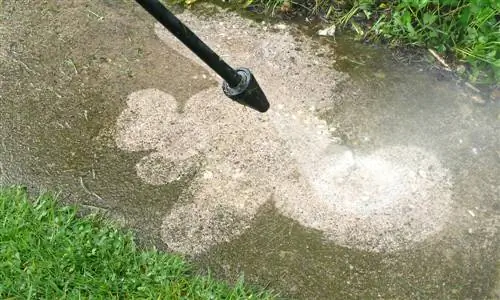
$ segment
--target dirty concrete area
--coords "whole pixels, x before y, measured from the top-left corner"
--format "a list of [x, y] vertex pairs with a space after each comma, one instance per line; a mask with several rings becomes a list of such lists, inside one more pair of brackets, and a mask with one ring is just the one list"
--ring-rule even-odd
[[168, 49], [156, 38], [150, 17], [132, 3], [108, 1], [86, 1], [34, 3], [30, 1], [3, 1], [2, 6], [2, 33], [0, 45], [1, 91], [1, 184], [24, 184], [39, 189], [63, 190], [66, 200], [106, 209], [120, 215], [127, 214], [127, 221], [133, 225], [143, 226], [149, 232], [154, 230], [145, 219], [154, 219], [159, 208], [168, 208], [176, 197], [177, 187], [167, 186], [153, 187], [137, 178], [133, 165], [140, 155], [117, 150], [114, 141], [116, 119], [126, 104], [126, 96], [136, 90], [153, 87], [167, 89], [179, 99], [186, 99], [198, 90], [215, 85], [215, 81], [200, 79], [194, 85], [189, 79], [190, 73], [203, 74], [203, 68], [181, 59], [178, 54]]
[[29, 1], [5, 1], [1, 3], [0, 52], [0, 184], [25, 184], [35, 189], [61, 189], [63, 200], [104, 211], [162, 249], [188, 254], [201, 270], [211, 269], [218, 277], [233, 281], [242, 273], [248, 282], [276, 290], [286, 298], [310, 299], [353, 298], [414, 299], [494, 299], [500, 297], [499, 261], [500, 169], [499, 102], [481, 100], [450, 80], [440, 80], [419, 66], [394, 63], [387, 51], [340, 40], [337, 45], [304, 35], [292, 25], [278, 26], [256, 23], [227, 12], [201, 15], [184, 12], [178, 16], [231, 64], [251, 67], [273, 106], [265, 116], [230, 102], [220, 92], [219, 79], [133, 2], [86, 1], [34, 3]]

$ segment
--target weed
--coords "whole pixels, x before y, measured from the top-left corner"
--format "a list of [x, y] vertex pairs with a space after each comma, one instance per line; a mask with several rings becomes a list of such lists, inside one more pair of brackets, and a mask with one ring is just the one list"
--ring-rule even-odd
[[[227, 0], [244, 8], [251, 6], [265, 7], [264, 11], [273, 14], [277, 12], [288, 12], [294, 9], [305, 10], [310, 14], [320, 15], [324, 19], [331, 21], [342, 27], [351, 25], [358, 34], [362, 34], [364, 39], [375, 41], [379, 40], [387, 43], [391, 46], [411, 45], [417, 47], [423, 47], [434, 50], [449, 61], [467, 65], [468, 72], [464, 72], [472, 82], [489, 84], [500, 83], [500, 1], [496, 0], [347, 0], [341, 1], [321, 0]], [[175, 0], [179, 2], [192, 4], [198, 0]], [[362, 24], [363, 29], [357, 24]]]
[[442, 55], [465, 62], [470, 66], [469, 79], [478, 83], [491, 83], [500, 82], [500, 2], [495, 0], [402, 0], [382, 3], [372, 7], [373, 14], [378, 16], [373, 26], [370, 27], [367, 36], [372, 39], [381, 38], [396, 43], [408, 44], [433, 49]]

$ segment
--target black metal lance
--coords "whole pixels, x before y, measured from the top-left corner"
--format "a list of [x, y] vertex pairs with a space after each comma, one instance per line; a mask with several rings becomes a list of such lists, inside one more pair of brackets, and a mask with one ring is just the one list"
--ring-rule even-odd
[[158, 21], [220, 76], [224, 79], [222, 87], [224, 93], [231, 99], [241, 104], [252, 108], [260, 112], [266, 112], [269, 108], [269, 103], [264, 93], [251, 72], [248, 68], [241, 68], [233, 69], [202, 41], [186, 26], [161, 3], [157, 0], [135, 0]]

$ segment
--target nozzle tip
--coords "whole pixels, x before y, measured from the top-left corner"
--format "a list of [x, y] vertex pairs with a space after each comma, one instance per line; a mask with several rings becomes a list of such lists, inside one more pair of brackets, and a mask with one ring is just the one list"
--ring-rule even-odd
[[260, 112], [264, 113], [269, 109], [270, 105], [263, 91], [257, 82], [255, 78], [248, 68], [238, 68], [236, 70], [241, 77], [241, 81], [236, 87], [232, 87], [226, 82], [223, 83], [223, 90], [226, 96], [237, 102], [241, 104], [252, 108]]

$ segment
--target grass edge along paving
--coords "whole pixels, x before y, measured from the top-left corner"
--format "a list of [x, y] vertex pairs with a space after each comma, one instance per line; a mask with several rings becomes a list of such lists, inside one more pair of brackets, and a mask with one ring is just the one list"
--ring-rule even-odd
[[36, 198], [31, 197], [25, 188], [18, 186], [0, 188], [0, 287], [0, 299], [67, 299], [84, 298], [115, 299], [119, 298], [164, 299], [272, 299], [276, 297], [268, 292], [255, 290], [245, 286], [241, 278], [234, 286], [215, 280], [209, 276], [202, 276], [194, 273], [188, 263], [179, 256], [154, 250], [138, 249], [131, 232], [124, 232], [97, 215], [77, 216], [77, 206], [62, 206], [57, 203], [57, 196], [52, 193], [42, 193]]
[[236, 7], [252, 11], [259, 11], [271, 16], [278, 15], [294, 14], [296, 10], [303, 11], [311, 17], [318, 17], [327, 23], [334, 24], [339, 29], [350, 28], [365, 41], [381, 41], [391, 47], [412, 47], [428, 49], [436, 53], [440, 62], [445, 61], [452, 65], [452, 69], [460, 75], [473, 83], [483, 85], [500, 85], [500, 1], [496, 0], [345, 0], [338, 1], [327, 0], [166, 0], [164, 1], [189, 6], [201, 2], [230, 3], [231, 7]]

